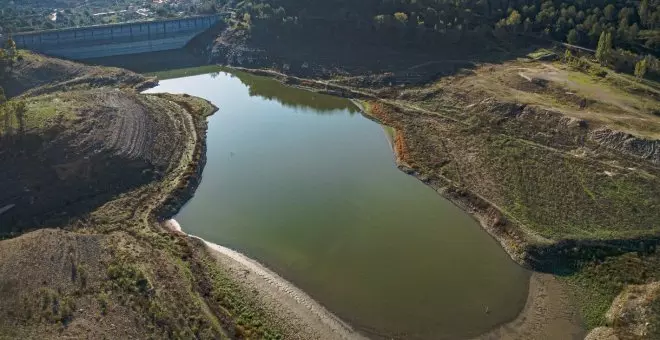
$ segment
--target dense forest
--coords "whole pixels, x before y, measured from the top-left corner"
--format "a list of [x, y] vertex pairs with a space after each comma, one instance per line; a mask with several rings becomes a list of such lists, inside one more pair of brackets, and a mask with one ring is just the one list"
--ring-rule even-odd
[[[381, 33], [389, 39], [414, 43], [430, 44], [443, 39], [458, 39], [469, 37], [466, 33], [485, 32], [500, 34], [531, 35], [595, 49], [602, 32], [611, 33], [613, 47], [643, 55], [647, 54], [660, 55], [660, 0], [475, 0], [221, 0], [144, 2], [139, 0], [59, 0], [55, 1], [31, 0], [23, 2], [0, 0], [0, 33], [87, 25], [132, 20], [212, 13], [227, 8], [235, 9], [247, 25], [257, 33], [266, 33], [276, 28], [292, 33], [334, 30], [338, 34], [369, 31]], [[143, 8], [142, 17], [135, 12]]]
[[469, 32], [489, 32], [501, 34], [532, 35], [595, 49], [603, 32], [611, 33], [613, 46], [639, 54], [660, 54], [660, 0], [627, 1], [601, 0], [554, 1], [546, 0], [322, 0], [246, 0], [233, 4], [244, 16], [244, 20], [252, 29], [266, 31], [277, 25], [292, 31], [310, 31], [332, 28], [345, 32], [349, 29], [354, 31], [369, 30], [381, 32], [392, 39], [399, 37], [411, 42], [433, 43], [433, 37], [453, 36], [459, 39]]

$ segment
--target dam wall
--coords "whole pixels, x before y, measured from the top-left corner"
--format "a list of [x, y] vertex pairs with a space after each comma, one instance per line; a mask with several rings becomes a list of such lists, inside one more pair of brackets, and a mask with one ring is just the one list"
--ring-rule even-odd
[[18, 48], [30, 50], [51, 56], [75, 60], [168, 50], [182, 48], [193, 38], [208, 29], [220, 20], [220, 16], [213, 15], [163, 20], [115, 24], [15, 34], [13, 38]]

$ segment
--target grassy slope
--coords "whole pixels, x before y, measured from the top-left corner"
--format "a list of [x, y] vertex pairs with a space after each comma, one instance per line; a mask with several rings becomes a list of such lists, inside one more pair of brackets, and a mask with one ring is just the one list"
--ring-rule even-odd
[[81, 89], [106, 86], [121, 87], [137, 87], [146, 86], [154, 80], [126, 70], [115, 68], [90, 66], [70, 61], [47, 57], [27, 51], [21, 50], [18, 58], [14, 61], [12, 66], [0, 72], [0, 87], [4, 87], [7, 97], [13, 97], [31, 91], [36, 91], [40, 93], [51, 92], [58, 89], [62, 90]]
[[[415, 118], [412, 114], [400, 116], [411, 126], [404, 126], [416, 145], [410, 149], [412, 160], [424, 171], [439, 174], [485, 197], [497, 205], [508, 215], [533, 232], [547, 238], [557, 240], [566, 238], [589, 239], [625, 238], [640, 234], [657, 234], [660, 229], [660, 186], [658, 166], [602, 147], [589, 141], [589, 133], [605, 122], [598, 120], [598, 100], [587, 110], [595, 119], [586, 120], [586, 127], [570, 126], [562, 114], [549, 113], [544, 110], [563, 111], [566, 116], [581, 120], [573, 114], [571, 104], [555, 96], [557, 91], [530, 91], [525, 93], [536, 98], [532, 101], [520, 94], [521, 89], [511, 89], [509, 79], [501, 79], [503, 75], [514, 74], [522, 66], [515, 63], [492, 70], [477, 70], [476, 74], [444, 79], [429, 87], [402, 91], [396, 102], [416, 106], [456, 121], [439, 120], [431, 117]], [[629, 127], [638, 126], [641, 134], [651, 133], [660, 123], [660, 119], [649, 113], [629, 113], [618, 109], [619, 119], [612, 124], [627, 122]], [[645, 100], [657, 106], [660, 102], [650, 97]], [[524, 106], [507, 103], [519, 102], [530, 106], [526, 112]], [[579, 72], [569, 71], [571, 76], [580, 76]], [[524, 64], [526, 68], [543, 66]], [[618, 92], [625, 91], [619, 88], [609, 88]], [[562, 107], [551, 104], [562, 101]]]

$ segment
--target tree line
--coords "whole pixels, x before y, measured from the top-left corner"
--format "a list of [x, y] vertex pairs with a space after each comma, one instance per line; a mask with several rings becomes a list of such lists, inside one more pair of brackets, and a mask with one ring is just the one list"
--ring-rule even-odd
[[[4, 89], [0, 86], [0, 143], [14, 133], [14, 129], [17, 128], [20, 135], [24, 134], [25, 130], [25, 125], [26, 103], [22, 100], [11, 100], [6, 97]], [[19, 57], [15, 42], [9, 37], [0, 48], [0, 78], [5, 77], [7, 70], [11, 68]]]
[[427, 46], [446, 46], [447, 42], [467, 41], [476, 37], [495, 36], [504, 39], [515, 39], [520, 36], [527, 36], [566, 43], [593, 50], [600, 49], [605, 56], [598, 58], [601, 63], [623, 72], [645, 74], [647, 70], [660, 74], [657, 57], [660, 57], [660, 0], [419, 0], [231, 0], [228, 6], [235, 8], [238, 14], [240, 28], [246, 29], [252, 34], [273, 36], [273, 32], [285, 35], [311, 35], [318, 33], [343, 37], [355, 37], [366, 32], [372, 36], [379, 36], [392, 44]]
[[344, 0], [246, 0], [235, 3], [236, 7], [244, 14], [254, 28], [278, 26], [285, 26], [289, 29], [316, 29], [322, 23], [333, 28], [338, 24], [353, 29], [369, 29], [385, 32], [391, 36], [424, 42], [435, 34], [429, 33], [460, 35], [465, 32], [503, 32], [534, 35], [585, 47], [595, 49], [603, 31], [612, 34], [613, 48], [621, 48], [639, 54], [660, 54], [660, 0], [623, 1], [601, 0], [552, 1], [548, 0], [362, 0], [358, 1]]

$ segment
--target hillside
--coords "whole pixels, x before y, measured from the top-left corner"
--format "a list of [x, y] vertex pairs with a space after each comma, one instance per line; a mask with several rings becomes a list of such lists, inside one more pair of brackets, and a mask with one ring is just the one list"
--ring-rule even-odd
[[[1, 102], [0, 164], [11, 176], [2, 178], [3, 188], [10, 188], [0, 196], [0, 332], [0, 339], [122, 338], [131, 339], [361, 339], [359, 335], [304, 293], [257, 263], [237, 253], [183, 233], [169, 220], [193, 194], [200, 180], [205, 161], [207, 118], [218, 109], [205, 100], [187, 95], [138, 93], [143, 87], [157, 82], [125, 70], [78, 65], [20, 51], [21, 60], [15, 65], [28, 75], [56, 74], [52, 82], [42, 76], [28, 77], [22, 92], [14, 89], [17, 96]], [[6, 70], [4, 84], [17, 82], [18, 70]]]
[[[0, 137], [0, 164], [10, 176], [2, 177], [4, 192], [0, 198], [3, 240], [0, 247], [0, 339], [110, 338], [188, 338], [213, 339], [255, 337], [277, 339], [283, 326], [274, 324], [257, 302], [254, 292], [247, 291], [232, 278], [232, 269], [218, 265], [203, 243], [180, 233], [167, 232], [159, 222], [175, 213], [195, 189], [204, 160], [206, 117], [217, 109], [204, 100], [184, 95], [138, 94], [133, 83], [114, 79], [111, 85], [99, 86], [94, 77], [97, 73], [110, 74], [118, 70], [84, 67], [22, 52], [25, 62], [48, 65], [48, 72], [60, 75], [67, 82], [65, 74], [72, 74], [70, 65], [78, 69], [75, 88], [60, 92], [61, 82], [33, 88], [3, 104], [4, 123]], [[129, 79], [144, 79], [138, 75], [121, 71]], [[38, 68], [29, 70], [33, 74], [45, 74]]]
[[96, 67], [59, 59], [50, 58], [26, 52], [22, 52], [13, 63], [12, 67], [5, 68], [0, 74], [0, 87], [4, 88], [7, 97], [13, 97], [30, 91], [32, 95], [66, 89], [79, 89], [108, 86], [134, 87], [138, 89], [149, 86], [154, 81], [132, 72], [117, 68]]

